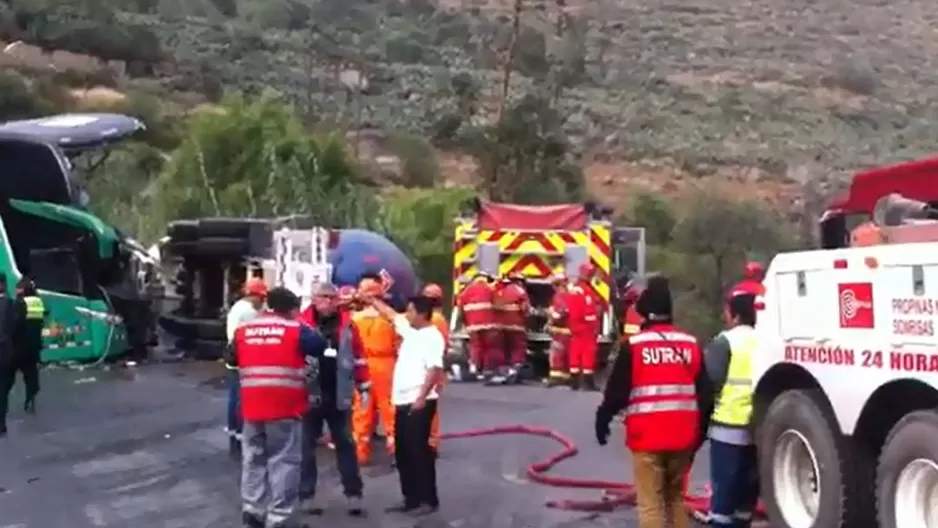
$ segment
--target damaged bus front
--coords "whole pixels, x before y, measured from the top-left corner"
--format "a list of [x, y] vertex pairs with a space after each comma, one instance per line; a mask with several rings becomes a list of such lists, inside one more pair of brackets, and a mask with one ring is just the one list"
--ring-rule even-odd
[[[136, 243], [86, 209], [89, 198], [81, 184], [107, 155], [106, 147], [143, 129], [144, 125], [134, 118], [112, 114], [69, 114], [0, 124], [0, 251], [0, 272], [5, 275], [11, 288], [24, 275], [33, 278], [47, 309], [43, 358], [45, 362], [85, 361], [122, 354], [132, 349], [144, 350], [150, 339], [153, 318], [145, 290], [147, 274], [152, 272]], [[84, 175], [75, 167], [86, 161]]]

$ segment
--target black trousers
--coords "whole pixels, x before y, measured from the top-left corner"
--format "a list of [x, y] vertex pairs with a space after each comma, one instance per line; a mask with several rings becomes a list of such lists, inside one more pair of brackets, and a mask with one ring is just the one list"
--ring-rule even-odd
[[17, 371], [21, 374], [25, 387], [26, 402], [32, 401], [39, 392], [39, 362], [29, 357], [20, 356], [6, 360], [0, 360], [0, 426], [4, 425], [8, 409], [9, 396], [15, 383]]
[[431, 425], [437, 410], [437, 400], [428, 400], [423, 409], [415, 410], [409, 405], [395, 406], [395, 459], [405, 506], [412, 507], [425, 505], [439, 507], [436, 480], [436, 458], [429, 444]]

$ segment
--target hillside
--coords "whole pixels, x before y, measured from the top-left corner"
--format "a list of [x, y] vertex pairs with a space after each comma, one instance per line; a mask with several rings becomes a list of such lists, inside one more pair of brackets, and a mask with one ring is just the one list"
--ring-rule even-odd
[[[67, 50], [111, 61], [107, 64], [73, 66], [113, 71], [106, 79], [117, 91], [140, 85], [160, 93], [199, 92], [210, 101], [224, 89], [256, 94], [268, 86], [286, 92], [312, 120], [351, 129], [366, 128], [430, 138], [437, 147], [444, 168], [457, 167], [459, 172], [443, 176], [461, 183], [471, 179], [477, 161], [463, 148], [473, 129], [493, 122], [498, 109], [505, 57], [514, 56], [508, 103], [547, 90], [591, 192], [621, 204], [634, 185], [671, 192], [702, 183], [798, 209], [806, 186], [823, 193], [854, 169], [924, 156], [932, 152], [938, 96], [932, 64], [938, 45], [933, 24], [938, 18], [938, 4], [923, 1], [757, 0], [729, 5], [713, 0], [522, 1], [519, 32], [512, 32], [513, 3], [476, 0], [416, 0], [381, 2], [365, 0], [125, 0], [112, 2], [9, 0], [0, 3], [0, 40], [22, 40], [50, 49]], [[86, 85], [101, 81], [87, 75]]]

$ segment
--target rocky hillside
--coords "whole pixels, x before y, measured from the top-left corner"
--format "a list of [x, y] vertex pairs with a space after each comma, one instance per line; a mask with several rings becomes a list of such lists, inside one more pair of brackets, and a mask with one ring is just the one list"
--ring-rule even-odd
[[[507, 106], [530, 93], [550, 92], [550, 100], [563, 116], [563, 127], [592, 192], [620, 204], [637, 186], [670, 192], [705, 184], [797, 209], [803, 207], [801, 196], [826, 192], [854, 169], [929, 155], [938, 132], [938, 85], [932, 64], [938, 50], [938, 4], [921, 0], [782, 0], [756, 0], [729, 4], [712, 0], [502, 0], [402, 0], [383, 2], [364, 0], [122, 0], [105, 10], [90, 0], [51, 2], [0, 1], [0, 37], [101, 59], [94, 65], [43, 64], [50, 54], [9, 59], [47, 68], [107, 69], [117, 91], [133, 86], [216, 95], [221, 87], [255, 93], [269, 86], [284, 91], [316, 122], [428, 137], [437, 147], [446, 178], [452, 183], [471, 183], [477, 162], [462, 147], [474, 128], [492, 123], [500, 107], [506, 59], [511, 56]], [[89, 38], [88, 28], [120, 28], [106, 44]]]

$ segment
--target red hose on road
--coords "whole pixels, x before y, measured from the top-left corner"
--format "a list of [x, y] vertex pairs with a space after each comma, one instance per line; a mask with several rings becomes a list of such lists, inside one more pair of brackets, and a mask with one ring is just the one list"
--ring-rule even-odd
[[[563, 446], [563, 450], [542, 461], [531, 464], [526, 471], [527, 477], [534, 482], [551, 487], [597, 489], [604, 493], [599, 500], [570, 500], [548, 501], [545, 506], [564, 510], [596, 512], [611, 511], [618, 507], [635, 505], [636, 496], [633, 484], [625, 482], [604, 481], [552, 476], [545, 474], [562, 461], [578, 454], [578, 448], [573, 441], [554, 430], [539, 426], [519, 425], [511, 425], [441, 434], [442, 439], [454, 439], [511, 434], [530, 435], [553, 439]], [[686, 494], [684, 504], [687, 509], [707, 511], [709, 507], [709, 496], [692, 495]], [[757, 515], [764, 518], [764, 509], [760, 503]]]

